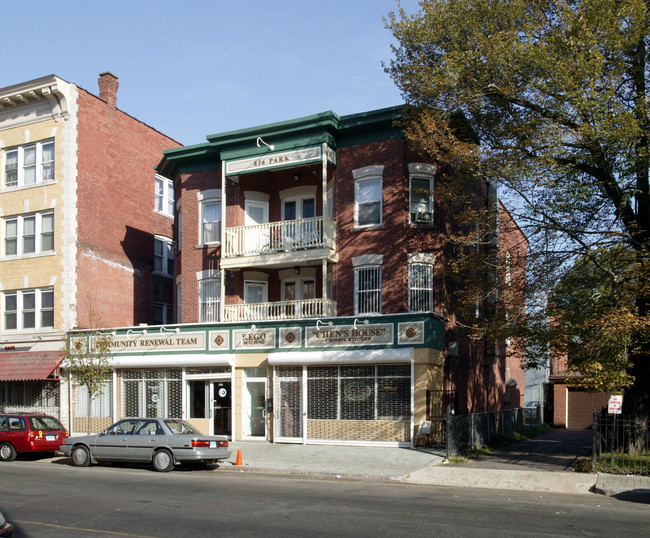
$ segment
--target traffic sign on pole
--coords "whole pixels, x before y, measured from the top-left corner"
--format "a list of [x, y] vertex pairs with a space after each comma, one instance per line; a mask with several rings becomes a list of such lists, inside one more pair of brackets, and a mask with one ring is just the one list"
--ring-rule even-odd
[[608, 414], [621, 414], [622, 410], [623, 396], [621, 395], [611, 395], [608, 402]]

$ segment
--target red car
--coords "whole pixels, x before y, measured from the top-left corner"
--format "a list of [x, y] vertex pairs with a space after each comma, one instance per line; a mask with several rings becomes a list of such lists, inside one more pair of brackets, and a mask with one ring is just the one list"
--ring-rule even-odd
[[13, 461], [19, 453], [38, 453], [43, 454], [58, 451], [60, 446], [68, 436], [68, 432], [55, 417], [34, 413], [6, 413], [0, 415], [0, 461]]

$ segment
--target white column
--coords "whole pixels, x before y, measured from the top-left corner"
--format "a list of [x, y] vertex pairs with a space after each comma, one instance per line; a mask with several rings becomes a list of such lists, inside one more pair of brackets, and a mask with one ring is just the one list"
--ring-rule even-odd
[[225, 314], [225, 283], [226, 279], [225, 270], [222, 269], [221, 260], [224, 256], [226, 240], [226, 236], [225, 232], [226, 228], [226, 177], [225, 172], [226, 162], [222, 160], [221, 163], [221, 211], [222, 215], [221, 220], [221, 253], [219, 266], [220, 272], [220, 307], [219, 318], [223, 323]]

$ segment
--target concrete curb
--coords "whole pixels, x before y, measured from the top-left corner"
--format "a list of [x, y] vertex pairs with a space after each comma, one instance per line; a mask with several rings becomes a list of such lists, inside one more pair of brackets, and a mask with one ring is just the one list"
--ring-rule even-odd
[[519, 471], [484, 469], [469, 469], [432, 465], [405, 475], [389, 475], [347, 472], [332, 472], [313, 469], [276, 467], [251, 465], [235, 466], [229, 462], [220, 466], [217, 470], [228, 472], [255, 472], [284, 475], [306, 476], [329, 479], [375, 480], [396, 481], [412, 484], [526, 491], [555, 493], [588, 494], [594, 492], [595, 475], [582, 473], [564, 472]]
[[413, 472], [404, 480], [408, 483], [477, 488], [561, 493], [580, 494], [592, 493], [596, 480], [595, 475], [583, 473], [565, 472], [530, 471], [464, 468], [441, 466], [432, 466]]
[[339, 472], [312, 469], [282, 468], [259, 466], [245, 464], [241, 466], [236, 466], [232, 464], [228, 465], [221, 464], [215, 471], [235, 473], [240, 472], [263, 473], [272, 474], [298, 476], [305, 476], [328, 479], [366, 480], [402, 481], [408, 475], [387, 475], [379, 474], [359, 473], [343, 471]]
[[626, 500], [633, 500], [631, 501], [650, 503], [650, 477], [646, 476], [628, 475], [616, 475], [604, 473], [598, 473], [597, 483], [594, 487], [594, 491], [599, 494]]

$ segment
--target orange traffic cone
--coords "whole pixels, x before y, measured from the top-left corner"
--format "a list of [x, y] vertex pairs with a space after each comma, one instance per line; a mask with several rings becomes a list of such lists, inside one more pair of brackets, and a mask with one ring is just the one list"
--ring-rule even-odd
[[241, 466], [243, 465], [242, 460], [241, 450], [238, 450], [236, 459], [235, 466]]

